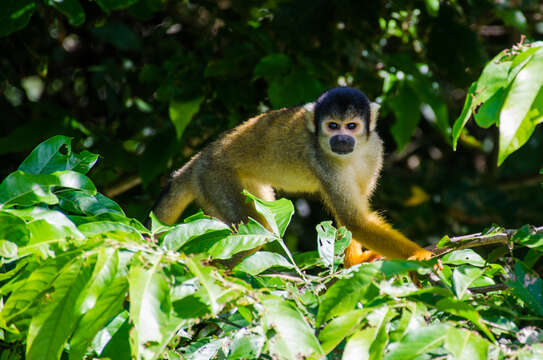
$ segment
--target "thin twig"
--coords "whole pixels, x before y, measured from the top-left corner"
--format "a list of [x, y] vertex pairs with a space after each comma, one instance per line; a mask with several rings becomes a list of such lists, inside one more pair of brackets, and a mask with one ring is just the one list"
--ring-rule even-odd
[[498, 291], [505, 290], [509, 288], [509, 286], [505, 284], [497, 284], [493, 285], [484, 286], [469, 288], [469, 289], [472, 293], [483, 294], [494, 291]]

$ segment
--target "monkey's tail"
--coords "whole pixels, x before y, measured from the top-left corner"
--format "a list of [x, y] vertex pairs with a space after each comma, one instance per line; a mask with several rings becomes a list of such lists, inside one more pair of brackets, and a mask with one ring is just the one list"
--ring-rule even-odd
[[153, 208], [153, 212], [162, 223], [173, 224], [177, 220], [184, 210], [194, 199], [194, 192], [191, 186], [191, 176], [192, 172], [188, 163], [187, 165], [175, 173], [173, 175], [167, 185], [163, 190]]

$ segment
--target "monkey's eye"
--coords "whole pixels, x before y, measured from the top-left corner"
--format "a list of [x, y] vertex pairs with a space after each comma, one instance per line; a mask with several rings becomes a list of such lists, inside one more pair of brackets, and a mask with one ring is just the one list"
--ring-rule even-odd
[[329, 122], [331, 123], [328, 123], [328, 128], [332, 130], [336, 130], [340, 127], [338, 123], [333, 122]]
[[352, 130], [356, 129], [358, 125], [359, 124], [353, 123], [349, 123], [346, 125], [347, 129]]

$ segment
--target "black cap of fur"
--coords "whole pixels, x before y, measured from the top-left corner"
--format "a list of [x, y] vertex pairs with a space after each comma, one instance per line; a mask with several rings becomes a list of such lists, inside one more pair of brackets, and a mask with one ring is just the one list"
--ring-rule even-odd
[[346, 87], [338, 87], [326, 91], [316, 100], [314, 110], [314, 116], [315, 128], [319, 131], [321, 121], [326, 117], [332, 115], [342, 118], [349, 111], [358, 115], [365, 120], [366, 135], [369, 133], [370, 111], [370, 103], [366, 95], [357, 89]]

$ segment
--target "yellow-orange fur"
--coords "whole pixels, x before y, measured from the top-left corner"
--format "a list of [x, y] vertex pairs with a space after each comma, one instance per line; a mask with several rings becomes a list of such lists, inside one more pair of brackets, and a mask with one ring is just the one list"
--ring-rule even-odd
[[[353, 238], [345, 254], [345, 265], [349, 267], [364, 261], [371, 261], [380, 255], [390, 258], [429, 259], [432, 254], [417, 245], [395, 230], [374, 212], [370, 208], [369, 199], [374, 189], [382, 166], [383, 156], [382, 142], [374, 130], [377, 116], [377, 109], [371, 106], [370, 133], [366, 134], [361, 126], [351, 133], [356, 139], [355, 151], [346, 155], [335, 154], [327, 145], [330, 134], [324, 128], [316, 132], [311, 106], [281, 109], [269, 112], [253, 118], [238, 126], [218, 139], [192, 158], [184, 167], [174, 173], [169, 188], [154, 210], [157, 217], [166, 223], [174, 223], [190, 202], [195, 201], [209, 214], [232, 224], [247, 221], [249, 216], [264, 222], [251, 205], [247, 204], [242, 194], [244, 188], [259, 197], [268, 200], [274, 200], [274, 188], [293, 193], [318, 194], [335, 217], [339, 225], [344, 225], [352, 232]], [[352, 121], [362, 124], [364, 119], [358, 119], [348, 116], [338, 119], [331, 119], [340, 123]], [[373, 251], [363, 251], [362, 246]]]

